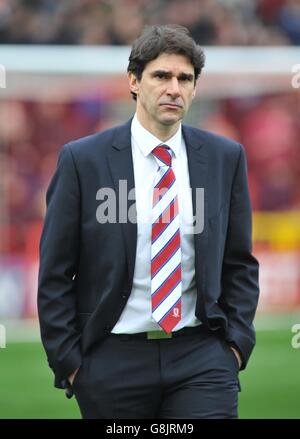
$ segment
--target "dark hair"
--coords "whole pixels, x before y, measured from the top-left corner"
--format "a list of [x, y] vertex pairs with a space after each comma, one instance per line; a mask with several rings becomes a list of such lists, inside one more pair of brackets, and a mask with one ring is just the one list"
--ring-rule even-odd
[[[131, 52], [129, 58], [129, 62], [127, 71], [132, 73], [140, 80], [146, 64], [155, 59], [162, 53], [173, 54], [178, 54], [186, 56], [194, 67], [195, 83], [201, 72], [205, 62], [205, 56], [203, 51], [199, 45], [198, 46], [191, 36], [187, 28], [179, 25], [165, 25], [159, 26], [155, 25], [153, 26], [146, 26], [141, 34], [133, 43]], [[136, 100], [136, 94], [131, 92], [134, 100]]]

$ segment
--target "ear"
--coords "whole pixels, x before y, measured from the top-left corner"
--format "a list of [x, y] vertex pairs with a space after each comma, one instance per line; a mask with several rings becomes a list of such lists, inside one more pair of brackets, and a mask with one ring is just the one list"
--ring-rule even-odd
[[136, 93], [134, 94], [138, 94], [139, 89], [138, 85], [138, 81], [136, 77], [133, 73], [129, 71], [127, 75], [129, 84], [130, 91]]

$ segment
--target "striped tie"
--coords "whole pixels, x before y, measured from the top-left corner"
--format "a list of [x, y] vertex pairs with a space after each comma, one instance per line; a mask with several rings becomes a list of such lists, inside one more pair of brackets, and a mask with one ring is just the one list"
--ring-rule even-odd
[[178, 208], [178, 202], [176, 180], [171, 164], [172, 158], [171, 151], [166, 145], [159, 145], [152, 152], [156, 159], [159, 166], [154, 185], [153, 198], [152, 221], [151, 260], [151, 291], [152, 313], [154, 319], [161, 327], [165, 332], [170, 333], [181, 319], [181, 302], [182, 284], [181, 261], [180, 234]]

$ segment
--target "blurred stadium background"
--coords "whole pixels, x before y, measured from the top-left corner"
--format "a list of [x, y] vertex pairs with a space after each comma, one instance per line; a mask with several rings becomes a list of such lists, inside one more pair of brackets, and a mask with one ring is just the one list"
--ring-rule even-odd
[[[247, 370], [241, 373], [240, 418], [300, 418], [300, 349], [292, 348], [293, 326], [300, 322], [300, 80], [295, 78], [292, 87], [293, 67], [300, 64], [300, 0], [107, 0], [0, 0], [0, 64], [6, 68], [6, 88], [0, 80], [0, 131], [0, 325], [0, 418], [76, 418], [80, 416], [74, 400], [67, 400], [63, 394], [52, 387], [53, 379], [40, 343], [36, 312], [36, 300], [39, 240], [45, 208], [45, 191], [55, 167], [59, 148], [71, 139], [86, 135], [124, 121], [132, 115], [134, 107], [129, 94], [125, 74], [130, 44], [145, 24], [177, 23], [187, 26], [198, 43], [205, 47], [207, 65], [199, 81], [196, 98], [186, 122], [234, 138], [245, 145], [248, 159], [249, 179], [254, 215], [254, 252], [261, 264], [260, 280], [261, 296], [256, 320], [257, 344]], [[5, 328], [7, 337], [5, 349], [2, 336]]]

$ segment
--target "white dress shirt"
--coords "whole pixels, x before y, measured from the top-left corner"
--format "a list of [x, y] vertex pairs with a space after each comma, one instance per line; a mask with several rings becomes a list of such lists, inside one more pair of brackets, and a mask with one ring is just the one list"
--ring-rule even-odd
[[152, 222], [152, 201], [154, 181], [157, 171], [157, 162], [151, 152], [155, 147], [162, 143], [170, 147], [172, 151], [172, 166], [176, 179], [178, 190], [178, 198], [182, 261], [182, 318], [172, 331], [175, 331], [187, 326], [197, 326], [201, 322], [195, 317], [196, 295], [194, 251], [194, 236], [191, 232], [191, 226], [193, 222], [192, 203], [186, 149], [182, 133], [181, 125], [173, 137], [164, 142], [157, 138], [142, 126], [135, 115], [132, 121], [131, 130], [131, 138], [136, 197], [137, 223], [137, 244], [135, 266], [132, 290], [126, 305], [118, 321], [111, 332], [116, 333], [125, 333], [129, 334], [162, 329], [152, 318], [151, 299], [151, 244]]

